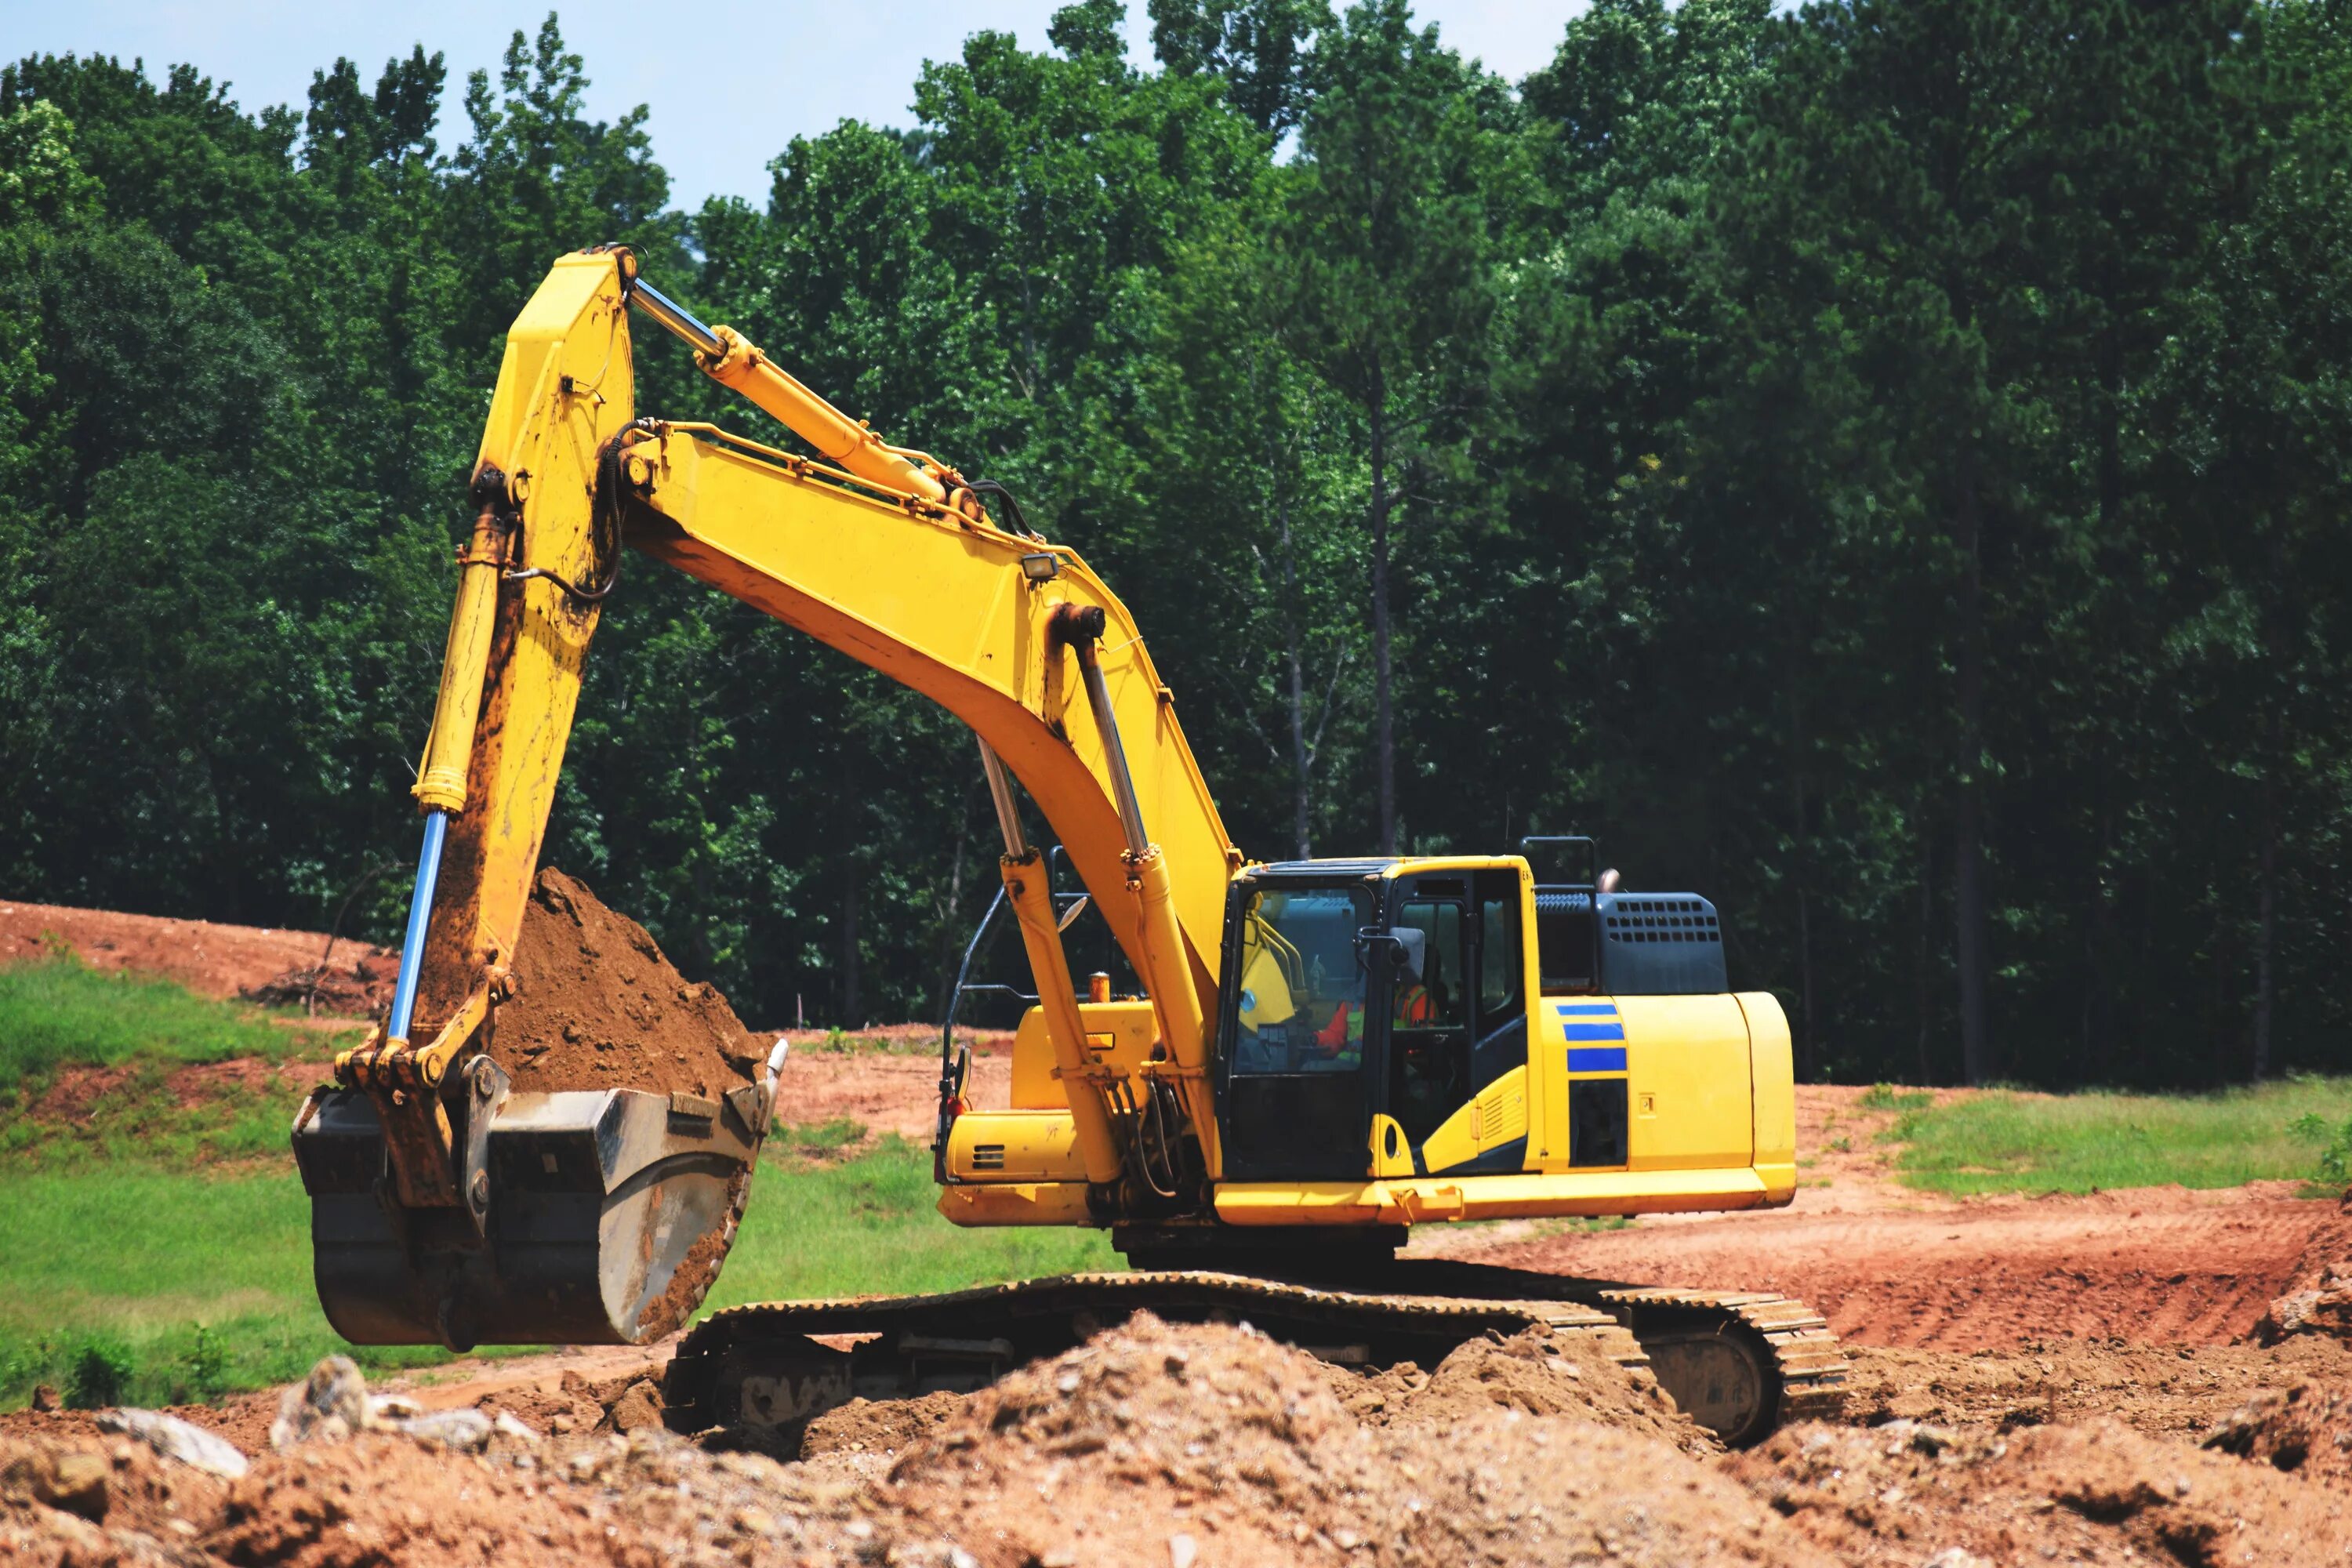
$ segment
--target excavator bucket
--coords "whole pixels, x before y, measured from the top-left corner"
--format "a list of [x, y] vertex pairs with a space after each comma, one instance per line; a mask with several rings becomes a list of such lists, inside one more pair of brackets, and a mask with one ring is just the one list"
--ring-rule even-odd
[[458, 1127], [458, 1146], [488, 1195], [481, 1223], [467, 1207], [404, 1207], [394, 1202], [382, 1124], [367, 1093], [322, 1085], [298, 1116], [292, 1145], [311, 1205], [315, 1284], [329, 1321], [346, 1340], [363, 1344], [439, 1343], [461, 1351], [478, 1343], [616, 1343], [650, 1342], [677, 1329], [699, 1303], [733, 1240], [773, 1094], [773, 1077], [716, 1100], [624, 1089], [501, 1094], [484, 1128]]

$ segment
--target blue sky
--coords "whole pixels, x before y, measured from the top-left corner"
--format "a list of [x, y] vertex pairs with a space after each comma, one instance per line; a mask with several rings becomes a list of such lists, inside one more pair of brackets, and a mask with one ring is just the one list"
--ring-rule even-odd
[[[913, 81], [923, 59], [951, 57], [972, 30], [1009, 29], [1032, 47], [1044, 47], [1045, 23], [1062, 0], [833, 0], [820, 6], [803, 0], [706, 0], [690, 7], [614, 0], [562, 0], [557, 5], [569, 44], [588, 63], [591, 115], [608, 120], [641, 102], [649, 106], [656, 154], [674, 177], [674, 199], [688, 206], [712, 193], [765, 200], [765, 163], [795, 134], [819, 132], [845, 117], [905, 125]], [[355, 5], [326, 0], [0, 0], [0, 57], [68, 52], [144, 58], [152, 77], [183, 59], [232, 86], [232, 96], [247, 110], [302, 100], [314, 69], [349, 55], [370, 82], [385, 59], [419, 43], [447, 55], [453, 89], [445, 109], [444, 145], [462, 130], [461, 83], [467, 70], [494, 66], [513, 29], [535, 30], [551, 0], [434, 0]], [[1420, 0], [1417, 10], [1452, 45], [1513, 79], [1549, 59], [1580, 0], [1526, 5], [1507, 0]], [[1143, 0], [1129, 0], [1130, 54], [1142, 65], [1150, 61]]]

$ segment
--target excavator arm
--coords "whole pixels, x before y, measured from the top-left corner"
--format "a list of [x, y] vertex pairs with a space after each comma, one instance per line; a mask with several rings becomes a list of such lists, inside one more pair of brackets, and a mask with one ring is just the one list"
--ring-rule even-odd
[[[977, 735], [1006, 841], [1002, 871], [1024, 934], [1100, 1218], [1117, 1218], [1135, 1100], [1088, 1058], [1039, 855], [1024, 841], [1006, 775], [1017, 778], [1053, 827], [1150, 994], [1160, 1042], [1145, 1091], [1181, 1115], [1200, 1175], [1218, 1164], [1206, 1061], [1227, 882], [1238, 861], [1132, 616], [1074, 552], [997, 524], [963, 476], [929, 456], [891, 447], [815, 396], [730, 329], [706, 327], [637, 277], [630, 253], [608, 247], [559, 259], [510, 331], [470, 490], [477, 518], [464, 550], [434, 724], [415, 790], [426, 826], [395, 998], [388, 1019], [304, 1108], [295, 1142], [313, 1199], [320, 1292], [340, 1331], [362, 1342], [641, 1339], [668, 1331], [699, 1297], [671, 1287], [698, 1241], [734, 1222], [767, 1118], [771, 1087], [698, 1125], [646, 1094], [512, 1095], [489, 1049], [602, 601], [617, 582], [624, 546], [666, 563], [858, 659], [956, 713]], [[634, 405], [631, 309], [687, 342], [703, 371], [779, 419], [822, 456], [813, 459], [705, 425], [638, 418]]]

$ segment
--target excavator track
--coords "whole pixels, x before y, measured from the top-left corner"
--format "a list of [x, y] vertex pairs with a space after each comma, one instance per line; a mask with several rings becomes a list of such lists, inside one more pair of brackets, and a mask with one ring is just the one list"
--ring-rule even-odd
[[1845, 1363], [1823, 1321], [1799, 1303], [1768, 1294], [1622, 1287], [1471, 1265], [1399, 1265], [1403, 1288], [1374, 1291], [1198, 1270], [1069, 1275], [943, 1294], [760, 1304], [720, 1310], [684, 1339], [664, 1378], [667, 1421], [683, 1433], [725, 1428], [755, 1446], [791, 1450], [806, 1420], [852, 1398], [889, 1399], [982, 1387], [1013, 1368], [1065, 1351], [1140, 1309], [1171, 1321], [1243, 1322], [1339, 1365], [1381, 1366], [1410, 1359], [1432, 1366], [1466, 1340], [1533, 1329], [1588, 1336], [1621, 1365], [1659, 1381], [1696, 1418], [1732, 1443], [1754, 1442], [1783, 1421], [1833, 1416], [1842, 1402]]

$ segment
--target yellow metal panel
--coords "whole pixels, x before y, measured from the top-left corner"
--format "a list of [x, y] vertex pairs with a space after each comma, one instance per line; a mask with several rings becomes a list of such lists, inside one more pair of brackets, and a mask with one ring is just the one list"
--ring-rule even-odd
[[1055, 1110], [973, 1111], [959, 1116], [952, 1125], [948, 1148], [947, 1170], [953, 1180], [981, 1184], [1056, 1182], [1086, 1183], [1088, 1176], [1078, 1147], [1073, 1116], [1067, 1110]]
[[1630, 1085], [1630, 1168], [1636, 1173], [1750, 1165], [1755, 1145], [1747, 1016], [1730, 994], [1615, 997], [1626, 1035]]
[[990, 1185], [952, 1185], [941, 1187], [938, 1209], [945, 1218], [961, 1226], [1082, 1226], [1096, 1224], [1087, 1207], [1086, 1186], [1081, 1183]]
[[1425, 1168], [1433, 1173], [1440, 1173], [1474, 1161], [1480, 1152], [1475, 1132], [1478, 1109], [1475, 1100], [1459, 1108], [1423, 1141], [1421, 1151]]
[[[1134, 1074], [1148, 1058], [1156, 1035], [1150, 1004], [1139, 1000], [1102, 1004], [1078, 1004], [1090, 1058]], [[1034, 1006], [1024, 1014], [1014, 1037], [1010, 1104], [1016, 1109], [1060, 1109], [1067, 1104], [1039, 1009]]]
[[1778, 1000], [1769, 993], [1742, 993], [1736, 996], [1746, 1018], [1750, 1037], [1753, 1109], [1754, 1162], [1778, 1205], [1791, 1201], [1795, 1187], [1796, 1141], [1792, 1051], [1789, 1024]]
[[1526, 1136], [1528, 1131], [1526, 1067], [1512, 1069], [1486, 1086], [1451, 1116], [1423, 1143], [1422, 1152], [1425, 1168], [1433, 1174], [1446, 1173]]
[[1700, 1171], [1535, 1173], [1461, 1177], [1438, 1176], [1340, 1183], [1259, 1183], [1222, 1184], [1215, 1194], [1216, 1213], [1227, 1224], [1256, 1226], [1412, 1224], [1439, 1219], [1477, 1219], [1734, 1210], [1766, 1205], [1769, 1197], [1764, 1182], [1752, 1169]]
[[1523, 1067], [1508, 1071], [1481, 1090], [1471, 1104], [1475, 1114], [1474, 1134], [1481, 1155], [1527, 1136], [1529, 1127], [1527, 1090], [1528, 1069]]
[[1392, 1117], [1376, 1113], [1371, 1119], [1370, 1143], [1372, 1173], [1377, 1177], [1409, 1176], [1413, 1173], [1412, 1153], [1401, 1127]]
[[1204, 1008], [1214, 1005], [1223, 901], [1235, 856], [1129, 612], [1072, 552], [1056, 548], [1058, 575], [1035, 585], [1024, 580], [1019, 562], [1042, 547], [984, 525], [925, 516], [673, 428], [644, 453], [656, 461], [649, 504], [665, 522], [632, 528], [630, 543], [856, 658], [953, 711], [995, 749], [1047, 816], [1123, 948], [1140, 957], [1138, 902], [1125, 892], [1124, 840], [1110, 792], [1104, 743], [1085, 704], [1072, 660], [1050, 642], [1047, 620], [1060, 604], [1102, 607], [1108, 620], [1100, 657], [1150, 837], [1166, 851], [1177, 919]]

